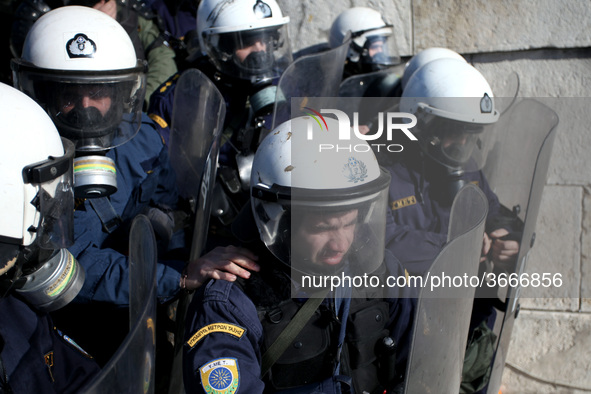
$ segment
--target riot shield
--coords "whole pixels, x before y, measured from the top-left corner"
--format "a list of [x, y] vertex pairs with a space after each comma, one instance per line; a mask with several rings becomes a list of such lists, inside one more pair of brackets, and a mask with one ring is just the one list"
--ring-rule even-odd
[[[219, 148], [219, 139], [225, 114], [225, 105], [222, 95], [208, 78], [197, 69], [187, 69], [179, 78], [175, 89], [169, 146], [170, 160], [176, 175], [179, 194], [184, 198], [191, 200], [197, 209], [196, 200], [209, 192], [210, 179], [214, 180], [217, 155]], [[203, 173], [208, 176], [203, 179], [202, 183]], [[203, 198], [202, 204], [207, 201]]]
[[346, 38], [341, 46], [322, 52], [303, 56], [294, 61], [284, 72], [279, 80], [273, 114], [272, 129], [291, 118], [292, 99], [299, 98], [298, 107], [305, 107], [307, 97], [321, 97], [328, 98], [338, 96], [339, 85], [342, 79], [345, 62], [350, 43], [350, 38]]
[[[226, 106], [222, 95], [212, 82], [197, 69], [189, 69], [184, 72], [177, 82], [174, 99], [169, 151], [173, 168], [176, 174], [180, 196], [189, 202], [194, 223], [193, 228], [190, 255], [191, 260], [197, 259], [201, 254], [205, 244], [211, 209], [211, 197], [215, 181], [219, 151]], [[171, 371], [169, 393], [183, 393], [182, 376], [182, 340], [184, 333], [184, 317], [191, 298], [190, 294], [182, 294], [176, 308], [174, 342], [174, 357]]]
[[405, 65], [401, 64], [387, 69], [363, 74], [353, 75], [342, 81], [339, 87], [339, 97], [396, 97], [398, 92], [397, 88], [401, 80]]
[[134, 220], [131, 227], [129, 241], [129, 252], [130, 310], [130, 331], [116, 352], [104, 367], [101, 372], [82, 392], [87, 393], [153, 393], [155, 389], [155, 335], [156, 301], [156, 273], [157, 255], [156, 240], [149, 220], [143, 215], [138, 215]]
[[501, 115], [508, 111], [511, 106], [516, 102], [518, 95], [520, 86], [520, 82], [519, 75], [515, 72], [511, 72], [502, 82], [498, 89], [495, 89], [495, 95], [501, 99], [496, 100], [497, 109]]
[[509, 236], [520, 243], [519, 253], [516, 258], [508, 264], [494, 264], [494, 272], [497, 278], [506, 277], [507, 286], [497, 288], [496, 294], [500, 299], [498, 316], [494, 331], [497, 336], [496, 353], [488, 389], [488, 393], [495, 393], [499, 390], [504, 365], [515, 318], [519, 309], [518, 301], [526, 263], [535, 239], [535, 227], [555, 136], [559, 117], [551, 108], [538, 100], [530, 99], [518, 99], [501, 118], [496, 127], [496, 141], [488, 156], [487, 162], [483, 170], [492, 189], [496, 194], [510, 221], [509, 225], [514, 231]]
[[478, 263], [488, 206], [484, 193], [476, 186], [469, 184], [460, 190], [454, 200], [451, 211], [447, 242], [424, 277], [418, 299], [412, 343], [410, 350], [405, 381], [405, 393], [459, 393], [464, 356], [475, 289], [471, 279], [478, 276]]

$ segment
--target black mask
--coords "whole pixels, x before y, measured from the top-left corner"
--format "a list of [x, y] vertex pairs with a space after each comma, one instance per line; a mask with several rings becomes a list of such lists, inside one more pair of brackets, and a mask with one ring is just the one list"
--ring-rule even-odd
[[104, 127], [105, 122], [104, 118], [98, 109], [93, 107], [82, 108], [77, 106], [66, 114], [65, 121], [70, 125], [75, 128], [89, 130], [96, 130]]
[[242, 64], [246, 69], [251, 70], [258, 72], [263, 72], [268, 70], [271, 68], [271, 64], [268, 53], [264, 51], [259, 51], [257, 52], [253, 52], [248, 55]]

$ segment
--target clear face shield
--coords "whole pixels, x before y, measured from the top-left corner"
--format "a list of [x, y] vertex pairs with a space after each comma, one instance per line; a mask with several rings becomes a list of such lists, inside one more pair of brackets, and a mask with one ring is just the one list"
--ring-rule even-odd
[[[378, 268], [383, 262], [388, 189], [390, 178], [383, 170], [380, 177], [361, 188], [316, 191], [291, 189], [291, 197], [287, 194], [271, 192], [263, 189], [253, 188], [252, 207], [261, 238], [271, 252], [285, 264], [289, 266], [300, 275], [325, 275], [343, 272], [353, 275], [370, 274]], [[279, 196], [276, 201], [271, 202], [267, 199], [268, 195]]]
[[26, 182], [38, 186], [38, 192], [31, 204], [35, 205], [39, 214], [39, 225], [34, 230], [36, 234], [36, 244], [43, 249], [59, 249], [67, 247], [73, 244], [73, 224], [74, 202], [72, 164], [75, 151], [73, 143], [62, 137], [65, 153], [62, 157], [51, 157], [42, 162], [33, 164], [24, 168], [23, 172]]
[[13, 245], [1, 243], [2, 258], [12, 258], [12, 264], [3, 268], [12, 269], [0, 277], [0, 297], [4, 297], [13, 289], [31, 305], [42, 311], [50, 312], [66, 305], [78, 294], [84, 282], [85, 276], [84, 270], [69, 251], [65, 248], [73, 244], [74, 233], [73, 228], [74, 198], [73, 187], [73, 160], [75, 152], [74, 144], [62, 137], [65, 153], [62, 157], [50, 157], [44, 161], [27, 166], [22, 170], [25, 183], [37, 186], [38, 192], [31, 202], [36, 208], [38, 218], [36, 227], [31, 227], [27, 230], [36, 234], [33, 244], [26, 246], [18, 245], [19, 241]]
[[484, 166], [489, 148], [491, 136], [493, 131], [494, 124], [482, 124], [459, 121], [438, 116], [420, 111], [417, 125], [413, 130], [423, 151], [438, 163], [450, 169], [461, 169], [465, 171], [475, 171], [480, 169]]
[[102, 151], [121, 145], [135, 136], [141, 124], [141, 114], [145, 91], [145, 63], [139, 62], [134, 69], [102, 71], [69, 71], [40, 69], [19, 60], [13, 60], [12, 65], [14, 79], [17, 87], [37, 101], [49, 114], [61, 135], [73, 141], [77, 151], [85, 151], [89, 152]]
[[212, 33], [205, 38], [205, 42], [213, 61], [218, 69], [225, 74], [242, 79], [249, 80], [253, 83], [264, 82], [279, 77], [292, 61], [292, 54], [287, 32], [287, 24], [275, 26], [258, 29], [224, 33]]
[[135, 136], [141, 125], [142, 107], [145, 93], [146, 63], [139, 61], [134, 69], [102, 71], [67, 71], [40, 69], [18, 60], [13, 60], [12, 65], [16, 86], [37, 101], [49, 114], [61, 135], [73, 141], [77, 152], [74, 162], [75, 192], [77, 198], [95, 198], [110, 195], [116, 191], [116, 169], [113, 160], [105, 156], [107, 150], [122, 145]]
[[356, 33], [352, 36], [354, 49], [359, 55], [359, 62], [364, 72], [378, 71], [401, 63], [391, 24], [382, 28], [362, 31]]

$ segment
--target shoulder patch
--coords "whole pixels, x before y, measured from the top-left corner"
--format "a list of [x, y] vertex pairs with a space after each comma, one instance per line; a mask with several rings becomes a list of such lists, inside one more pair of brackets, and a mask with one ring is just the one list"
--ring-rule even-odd
[[156, 123], [162, 128], [167, 128], [168, 126], [168, 124], [163, 118], [156, 114], [149, 114], [148, 116]]
[[240, 377], [237, 359], [233, 358], [219, 358], [208, 362], [199, 368], [202, 386], [205, 391], [210, 394], [232, 394], [237, 392], [240, 382]]
[[209, 334], [216, 332], [220, 332], [228, 334], [240, 339], [247, 330], [236, 325], [225, 323], [214, 323], [201, 328], [191, 336], [187, 343], [191, 348], [195, 346], [199, 341]]
[[413, 205], [417, 203], [416, 198], [414, 195], [412, 196], [406, 197], [393, 201], [390, 203], [390, 207], [392, 210], [396, 210], [407, 206]]

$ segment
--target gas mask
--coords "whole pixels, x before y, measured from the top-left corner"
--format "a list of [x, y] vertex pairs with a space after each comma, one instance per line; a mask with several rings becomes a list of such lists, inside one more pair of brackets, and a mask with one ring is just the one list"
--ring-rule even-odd
[[[15, 263], [12, 269], [0, 277], [0, 296], [4, 297], [12, 290], [30, 305], [41, 311], [50, 312], [62, 308], [74, 299], [81, 289], [85, 279], [85, 273], [82, 267], [68, 250], [64, 248], [53, 250], [39, 248], [36, 244], [32, 247], [21, 248], [11, 260]], [[1, 248], [3, 256], [11, 256], [4, 253], [5, 244]]]
[[135, 136], [141, 125], [142, 104], [145, 92], [146, 62], [138, 61], [135, 67], [130, 69], [86, 72], [82, 71], [71, 71], [57, 73], [35, 67], [19, 59], [13, 59], [12, 65], [17, 86], [40, 104], [50, 116], [61, 135], [69, 139], [75, 144], [76, 154], [74, 161], [74, 188], [76, 198], [90, 198], [105, 197], [117, 191], [115, 162], [105, 155], [110, 149], [125, 143]]

